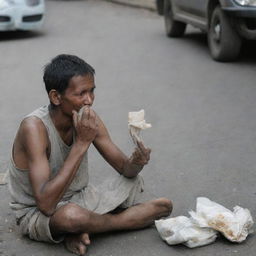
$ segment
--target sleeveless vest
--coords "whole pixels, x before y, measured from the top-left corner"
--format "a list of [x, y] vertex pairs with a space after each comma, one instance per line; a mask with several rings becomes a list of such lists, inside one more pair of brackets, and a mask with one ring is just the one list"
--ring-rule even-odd
[[[30, 207], [36, 207], [36, 203], [33, 194], [32, 187], [29, 180], [29, 170], [22, 170], [16, 167], [13, 160], [12, 155], [9, 166], [9, 190], [11, 194], [11, 198], [12, 202], [10, 204], [11, 208], [16, 211], [16, 214], [18, 218], [26, 214]], [[47, 130], [50, 143], [51, 152], [50, 153], [49, 162], [51, 173], [49, 178], [53, 178], [58, 172], [62, 166], [71, 149], [71, 146], [66, 145], [61, 138], [52, 121], [49, 114], [48, 106], [43, 106], [25, 117], [35, 116], [42, 120]], [[67, 190], [64, 195], [62, 200], [65, 201], [69, 200], [73, 195], [88, 185], [89, 180], [88, 171], [88, 161], [87, 152], [86, 152], [78, 170], [72, 182]]]

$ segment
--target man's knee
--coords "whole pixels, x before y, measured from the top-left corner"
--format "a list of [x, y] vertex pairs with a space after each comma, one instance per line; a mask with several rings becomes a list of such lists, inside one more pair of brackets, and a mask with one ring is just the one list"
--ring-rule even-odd
[[81, 227], [82, 223], [84, 226], [89, 220], [89, 212], [85, 209], [81, 208], [78, 204], [70, 203], [58, 209], [55, 219], [58, 219], [58, 227], [59, 225], [66, 231], [64, 232], [75, 233], [80, 232]]

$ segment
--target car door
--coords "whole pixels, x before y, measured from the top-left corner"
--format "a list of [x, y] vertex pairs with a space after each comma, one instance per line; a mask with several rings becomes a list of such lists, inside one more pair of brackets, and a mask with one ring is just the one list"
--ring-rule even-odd
[[179, 12], [186, 11], [189, 0], [170, 0], [172, 3], [173, 9], [177, 10]]
[[178, 7], [182, 12], [185, 12], [194, 16], [196, 16], [199, 18], [205, 18], [206, 16], [207, 7], [209, 0], [173, 0]]

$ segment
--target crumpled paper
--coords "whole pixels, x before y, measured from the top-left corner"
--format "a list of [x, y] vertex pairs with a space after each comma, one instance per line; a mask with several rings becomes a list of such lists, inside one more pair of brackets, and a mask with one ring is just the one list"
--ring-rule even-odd
[[214, 229], [220, 232], [229, 240], [233, 242], [237, 242], [239, 243], [245, 240], [248, 235], [253, 232], [252, 227], [254, 222], [250, 213], [248, 209], [241, 208], [240, 206], [236, 206], [233, 208], [233, 212], [221, 205], [212, 201], [207, 198], [203, 197], [199, 197], [197, 200], [196, 212], [192, 211], [189, 212], [194, 222], [200, 227], [206, 227]]
[[152, 124], [146, 123], [145, 118], [145, 112], [143, 108], [142, 110], [134, 112], [129, 112], [128, 115], [128, 124], [129, 132], [135, 145], [137, 146], [137, 141], [142, 141], [142, 139], [140, 135], [141, 130], [142, 130], [153, 127], [150, 125]]
[[162, 239], [170, 245], [174, 245], [182, 243], [188, 247], [191, 248], [202, 246], [209, 244], [215, 241], [217, 234], [215, 230], [208, 228], [201, 228], [197, 226], [192, 222], [190, 218], [183, 216], [179, 216], [177, 217], [159, 220], [156, 220], [155, 223], [157, 229]]
[[217, 236], [218, 232], [221, 232], [226, 238], [232, 242], [236, 242], [240, 243], [245, 240], [248, 234], [252, 233], [253, 221], [250, 211], [239, 206], [235, 206], [233, 212], [221, 205], [212, 201], [204, 196], [197, 198], [196, 212], [190, 211], [189, 213], [191, 217], [180, 216], [172, 218], [157, 220], [155, 222], [156, 227], [162, 239], [171, 245], [173, 245], [181, 243], [191, 248], [206, 245], [214, 242]]

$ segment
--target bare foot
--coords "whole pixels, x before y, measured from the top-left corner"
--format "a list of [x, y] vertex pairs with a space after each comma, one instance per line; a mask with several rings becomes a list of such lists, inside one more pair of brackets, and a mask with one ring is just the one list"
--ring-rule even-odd
[[65, 239], [65, 245], [66, 247], [69, 251], [78, 255], [85, 255], [87, 248], [88, 245], [90, 245], [90, 241], [89, 236], [87, 233], [83, 233], [81, 234], [71, 235], [67, 235]]
[[137, 229], [146, 227], [154, 223], [155, 220], [160, 218], [169, 216], [172, 210], [172, 205], [171, 201], [165, 198], [160, 198], [145, 203], [136, 205], [129, 208], [122, 213], [120, 214], [121, 220], [121, 226], [125, 229]]

